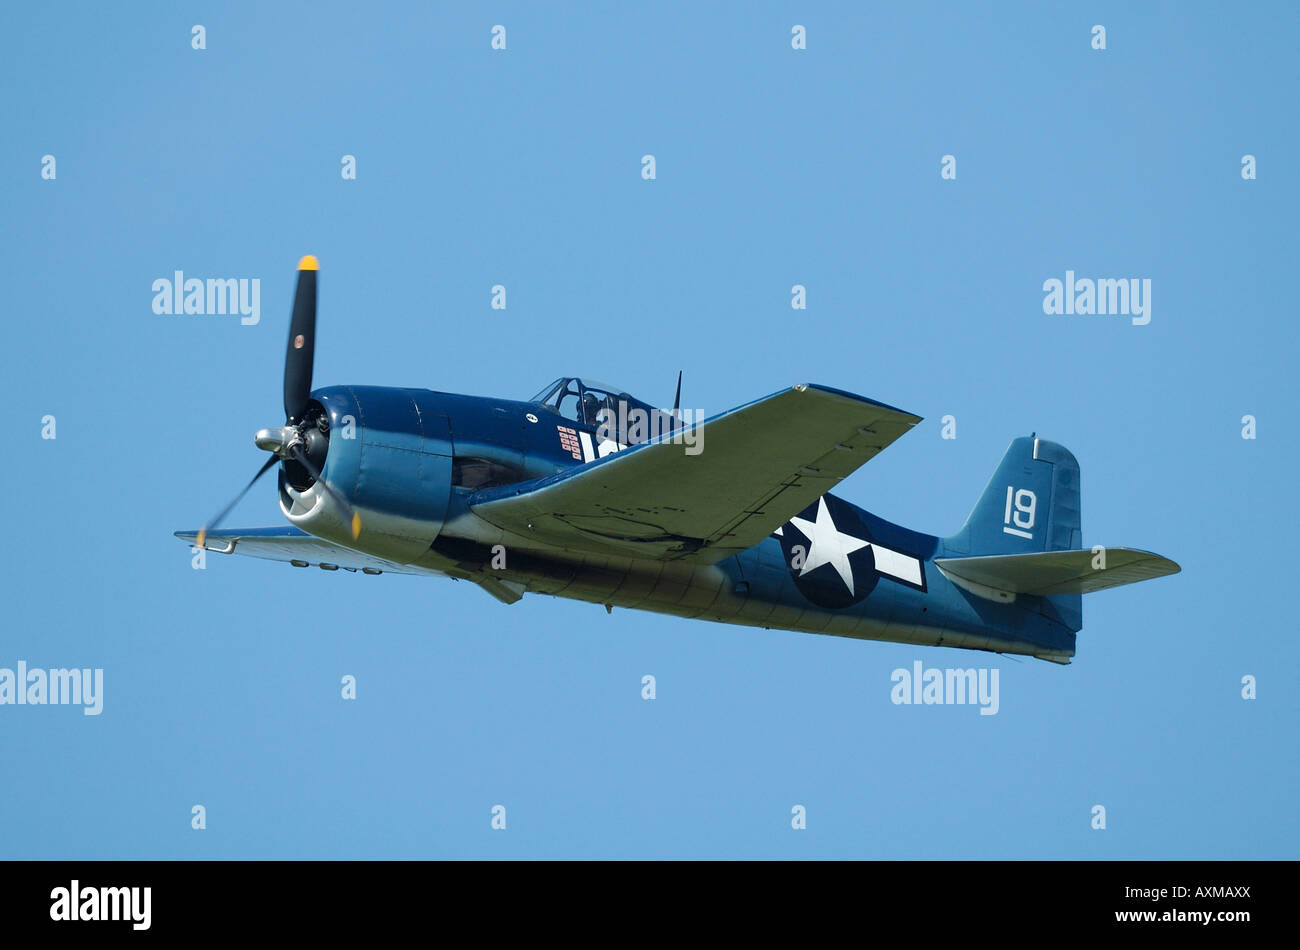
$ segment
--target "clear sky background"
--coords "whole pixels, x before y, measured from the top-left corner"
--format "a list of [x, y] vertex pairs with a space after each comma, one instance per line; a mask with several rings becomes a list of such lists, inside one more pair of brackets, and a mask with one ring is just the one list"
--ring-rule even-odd
[[[1293, 4], [789, 4], [7, 4], [0, 8], [0, 249], [5, 285], [0, 666], [103, 667], [105, 709], [0, 706], [0, 857], [1298, 857], [1296, 505], [1297, 11]], [[840, 486], [839, 494], [890, 520], [940, 535], [958, 529], [1012, 437], [1036, 432], [1070, 447], [1083, 469], [1083, 542], [1153, 549], [1182, 563], [1182, 575], [1089, 596], [1074, 665], [688, 621], [535, 596], [507, 608], [467, 582], [331, 573], [214, 554], [199, 572], [173, 530], [198, 527], [256, 471], [255, 429], [281, 423], [282, 362], [297, 259], [310, 252], [322, 263], [315, 384], [389, 384], [524, 399], [559, 374], [603, 377], [663, 406], [684, 368], [684, 404], [713, 414], [802, 380], [843, 388], [916, 412], [927, 420]], [[262, 320], [153, 314], [151, 282], [180, 269], [190, 276], [261, 278]], [[891, 670], [926, 666], [999, 668], [1001, 711], [891, 705]], [[1152, 280], [1152, 319], [1044, 315], [1042, 283], [1066, 273]], [[231, 516], [231, 527], [283, 524], [270, 477]], [[791, 285], [807, 286], [807, 311], [791, 310]], [[507, 51], [489, 48], [493, 24], [507, 27]], [[494, 804], [507, 806], [507, 831], [489, 828]], [[940, 180], [942, 155], [956, 156], [957, 180]], [[1258, 180], [1242, 180], [1242, 155], [1257, 156]], [[340, 699], [342, 675], [357, 677], [357, 700]], [[507, 286], [507, 311], [488, 306], [496, 283]], [[792, 25], [807, 27], [807, 50], [791, 50]], [[191, 830], [192, 805], [205, 805], [208, 829]], [[1106, 25], [1107, 50], [1091, 49], [1092, 25]], [[342, 155], [356, 155], [357, 180], [341, 179]], [[1258, 439], [1242, 439], [1242, 415], [1257, 416]], [[645, 153], [657, 157], [657, 181], [641, 180]], [[807, 807], [807, 830], [791, 830], [793, 805]], [[42, 155], [56, 156], [57, 179], [41, 180]], [[657, 677], [658, 699], [640, 698], [645, 673]], [[207, 50], [191, 49], [192, 25], [205, 25]], [[1107, 807], [1107, 830], [1091, 829], [1093, 805]], [[57, 439], [41, 439], [43, 415], [57, 417]], [[956, 416], [957, 439], [940, 438], [943, 415]], [[1240, 696], [1246, 674], [1258, 677], [1258, 699]]]

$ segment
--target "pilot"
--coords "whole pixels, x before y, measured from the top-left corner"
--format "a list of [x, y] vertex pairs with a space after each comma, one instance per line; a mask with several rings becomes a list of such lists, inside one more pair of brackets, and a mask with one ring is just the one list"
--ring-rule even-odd
[[584, 392], [582, 403], [581, 420], [584, 424], [595, 426], [598, 424], [598, 415], [602, 406], [602, 401], [591, 392]]

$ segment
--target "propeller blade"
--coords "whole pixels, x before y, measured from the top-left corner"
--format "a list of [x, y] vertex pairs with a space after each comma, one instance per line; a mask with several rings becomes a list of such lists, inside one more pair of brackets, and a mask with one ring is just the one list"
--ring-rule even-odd
[[675, 421], [679, 416], [682, 378], [682, 370], [679, 370], [679, 378], [678, 378], [673, 410], [672, 415]]
[[261, 477], [279, 460], [276, 455], [271, 455], [245, 487], [224, 508], [199, 531], [196, 539], [198, 547], [202, 548], [208, 532], [215, 529]]
[[316, 315], [318, 262], [314, 256], [308, 255], [300, 259], [298, 278], [290, 326], [284, 376], [284, 406], [287, 423], [301, 422], [307, 408], [312, 378]]
[[354, 539], [358, 537], [361, 529], [361, 521], [358, 514], [352, 508], [327, 482], [318, 468], [310, 461], [300, 445], [294, 445], [291, 449], [292, 456], [297, 461], [312, 475], [330, 497], [343, 509], [346, 519], [350, 525], [351, 534]]

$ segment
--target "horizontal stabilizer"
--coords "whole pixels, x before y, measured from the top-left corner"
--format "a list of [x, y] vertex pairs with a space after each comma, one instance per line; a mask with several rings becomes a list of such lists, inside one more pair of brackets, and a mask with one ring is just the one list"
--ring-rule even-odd
[[1154, 553], [1124, 548], [1109, 548], [1094, 554], [1091, 550], [1068, 550], [1021, 554], [934, 559], [935, 563], [943, 573], [961, 586], [962, 581], [999, 592], [1040, 596], [1087, 593], [1177, 573], [1182, 569], [1175, 562]]

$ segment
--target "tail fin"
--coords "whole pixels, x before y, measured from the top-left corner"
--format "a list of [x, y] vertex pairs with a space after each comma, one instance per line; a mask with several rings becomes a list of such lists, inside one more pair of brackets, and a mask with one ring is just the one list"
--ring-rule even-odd
[[1027, 605], [1074, 632], [1082, 628], [1082, 594], [1179, 572], [1180, 567], [1173, 561], [1151, 553], [1124, 548], [1082, 550], [1079, 465], [1073, 455], [1061, 445], [1040, 438], [1015, 438], [960, 532], [943, 541], [944, 556], [934, 559], [941, 572], [956, 584], [979, 597], [1011, 603], [1021, 594], [1037, 598]]
[[1061, 444], [1033, 437], [1021, 437], [1013, 441], [962, 529], [946, 541], [948, 551], [969, 555], [1003, 555], [1079, 549], [1082, 545], [1079, 466], [1073, 455]]

